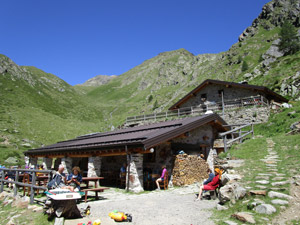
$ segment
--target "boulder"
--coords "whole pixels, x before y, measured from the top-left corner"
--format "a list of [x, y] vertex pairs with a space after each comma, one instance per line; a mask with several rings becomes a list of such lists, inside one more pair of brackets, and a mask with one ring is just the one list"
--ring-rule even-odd
[[232, 216], [232, 217], [237, 219], [243, 222], [247, 222], [252, 224], [256, 224], [255, 223], [254, 217], [250, 214], [245, 212], [240, 212], [236, 213], [230, 216]]
[[246, 194], [246, 189], [242, 187], [237, 183], [231, 183], [233, 184], [228, 184], [220, 188], [219, 195], [219, 199], [221, 203], [224, 203], [228, 201], [242, 199]]
[[259, 205], [255, 207], [255, 211], [260, 214], [268, 214], [268, 215], [276, 212], [276, 208], [273, 206], [269, 204], [262, 204], [260, 205]]
[[217, 204], [216, 208], [218, 211], [227, 210], [228, 208], [228, 207], [218, 204]]
[[15, 157], [10, 157], [6, 159], [5, 162], [5, 163], [10, 164], [16, 164], [20, 161]]
[[[25, 198], [16, 198], [14, 202], [12, 203], [12, 207], [23, 208], [27, 208], [29, 203], [29, 202], [30, 201]], [[25, 197], [27, 197], [26, 195]]]
[[10, 194], [8, 192], [4, 191], [0, 193], [0, 201], [2, 201]]
[[30, 143], [24, 143], [20, 145], [27, 148], [31, 148], [32, 147]]

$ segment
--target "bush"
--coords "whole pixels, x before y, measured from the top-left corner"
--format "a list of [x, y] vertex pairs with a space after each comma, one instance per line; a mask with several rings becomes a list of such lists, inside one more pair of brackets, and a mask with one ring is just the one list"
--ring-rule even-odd
[[241, 67], [242, 72], [243, 72], [247, 71], [249, 67], [248, 68], [248, 63], [245, 61], [243, 61], [242, 68]]

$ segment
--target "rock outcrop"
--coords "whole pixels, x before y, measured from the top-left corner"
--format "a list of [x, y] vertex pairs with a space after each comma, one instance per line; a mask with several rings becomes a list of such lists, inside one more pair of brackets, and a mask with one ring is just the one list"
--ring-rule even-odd
[[300, 27], [300, 5], [299, 1], [293, 0], [274, 0], [263, 6], [262, 11], [258, 17], [253, 21], [251, 26], [245, 29], [239, 37], [240, 43], [249, 37], [254, 36], [257, 32], [259, 26], [261, 26], [265, 29], [269, 30], [275, 27], [283, 24], [286, 19], [292, 22], [295, 27]]
[[117, 75], [98, 75], [94, 77], [89, 79], [85, 82], [82, 84], [77, 85], [80, 86], [91, 86], [95, 87], [100, 86], [104, 84], [106, 84], [112, 79], [117, 77]]

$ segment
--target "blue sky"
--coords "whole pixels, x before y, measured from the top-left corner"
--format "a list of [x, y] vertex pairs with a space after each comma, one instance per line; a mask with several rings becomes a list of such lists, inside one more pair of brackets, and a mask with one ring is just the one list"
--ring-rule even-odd
[[164, 51], [169, 51], [184, 48], [196, 55], [204, 53], [216, 53], [228, 50], [237, 41], [238, 37], [246, 27], [250, 26], [253, 20], [258, 16], [267, 0], [230, 0], [226, 1], [216, 0], [203, 1], [197, 0], [154, 0], [148, 1], [142, 0], [25, 0], [9, 0], [1, 2], [1, 9], [0, 19], [1, 23], [0, 48], [0, 53], [9, 57], [19, 65], [26, 65], [35, 66], [45, 71], [56, 75], [72, 85], [82, 83], [88, 79], [100, 74], [119, 75]]

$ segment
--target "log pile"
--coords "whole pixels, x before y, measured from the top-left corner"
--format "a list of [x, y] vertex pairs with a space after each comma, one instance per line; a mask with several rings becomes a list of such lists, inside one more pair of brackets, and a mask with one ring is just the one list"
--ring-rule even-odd
[[208, 178], [207, 169], [208, 169], [208, 165], [205, 160], [204, 160], [196, 155], [191, 155], [183, 154], [181, 155], [177, 155], [175, 161], [174, 167], [172, 175], [173, 175], [173, 185], [178, 186], [188, 185], [192, 184], [196, 182], [200, 182], [203, 180]]

